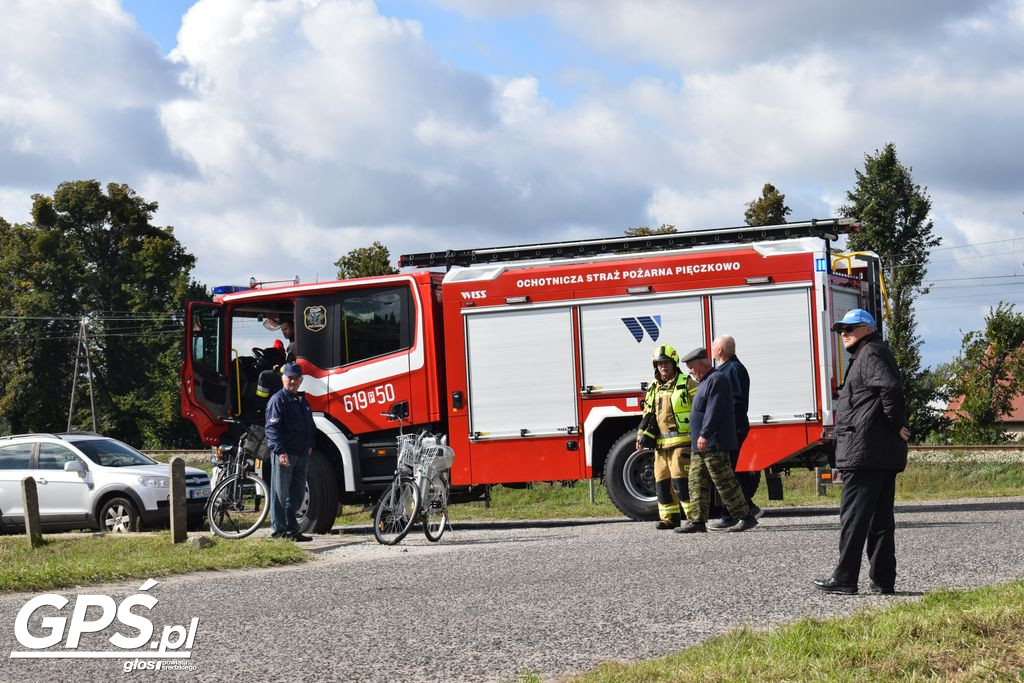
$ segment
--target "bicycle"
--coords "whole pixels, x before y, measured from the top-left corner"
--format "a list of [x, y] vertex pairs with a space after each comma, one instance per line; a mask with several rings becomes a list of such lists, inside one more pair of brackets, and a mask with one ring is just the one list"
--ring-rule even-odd
[[213, 479], [214, 488], [207, 504], [206, 514], [211, 530], [220, 537], [239, 539], [249, 536], [263, 525], [269, 513], [270, 494], [265, 483], [255, 471], [257, 448], [262, 440], [254, 431], [254, 426], [242, 433], [237, 446], [222, 446]]
[[401, 541], [417, 521], [421, 522], [426, 538], [432, 542], [440, 541], [448, 522], [449, 470], [454, 457], [452, 449], [425, 431], [417, 435], [402, 434], [403, 406], [399, 404], [383, 415], [400, 422], [396, 445], [398, 454], [395, 473], [392, 481], [379, 500], [374, 515], [374, 535], [379, 544], [394, 545]]

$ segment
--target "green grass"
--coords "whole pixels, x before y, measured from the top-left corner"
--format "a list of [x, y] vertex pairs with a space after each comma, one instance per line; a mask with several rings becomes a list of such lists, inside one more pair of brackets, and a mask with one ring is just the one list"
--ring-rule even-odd
[[[590, 503], [588, 482], [583, 481], [564, 486], [560, 483], [538, 483], [527, 489], [513, 489], [497, 486], [491, 488], [491, 507], [485, 507], [479, 502], [452, 506], [450, 512], [454, 521], [501, 519], [506, 520], [559, 519], [607, 517], [622, 517], [609, 499], [606, 488], [599, 482], [595, 483], [596, 503]], [[897, 477], [897, 501], [933, 500], [972, 497], [998, 497], [1024, 494], [1024, 463], [982, 463], [960, 462], [933, 464], [911, 462], [906, 471]], [[789, 475], [783, 475], [784, 501], [768, 501], [764, 478], [753, 500], [762, 508], [808, 505], [838, 505], [841, 488], [838, 484], [827, 486], [825, 496], [818, 496], [816, 481], [812, 470], [795, 470]], [[355, 506], [346, 506], [336, 521], [337, 525], [365, 524], [370, 522], [369, 513]]]
[[236, 541], [214, 538], [214, 546], [198, 549], [188, 544], [171, 545], [169, 531], [145, 534], [89, 536], [45, 536], [45, 546], [32, 549], [24, 535], [0, 537], [0, 591], [35, 591], [134, 578], [141, 579], [195, 571], [277, 566], [305, 561], [307, 555], [293, 543], [269, 540], [252, 540]]
[[605, 663], [592, 672], [570, 679], [577, 683], [681, 681], [828, 681], [1024, 680], [1024, 581], [966, 592], [940, 591], [927, 594], [920, 601], [857, 613], [850, 617], [825, 620], [805, 619], [761, 633], [744, 627], [666, 657], [633, 663]]

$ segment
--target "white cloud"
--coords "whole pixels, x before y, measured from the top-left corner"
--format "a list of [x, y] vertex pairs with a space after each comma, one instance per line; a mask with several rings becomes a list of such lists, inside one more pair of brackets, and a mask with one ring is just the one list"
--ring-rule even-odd
[[19, 0], [5, 4], [0, 43], [0, 186], [32, 188], [75, 177], [136, 177], [147, 169], [162, 168], [186, 172], [188, 167], [171, 153], [155, 110], [156, 104], [179, 92], [173, 67], [161, 59], [156, 43], [142, 36], [130, 16], [111, 0]]
[[[156, 221], [173, 224], [187, 248], [199, 257], [198, 276], [206, 282], [243, 282], [256, 277], [331, 277], [337, 256], [379, 238], [395, 252], [611, 235], [631, 226], [667, 223], [690, 228], [740, 224], [744, 206], [768, 180], [785, 193], [795, 219], [827, 216], [842, 204], [865, 155], [893, 140], [901, 159], [933, 196], [936, 231], [960, 245], [1020, 233], [1024, 178], [1018, 156], [1024, 145], [1024, 57], [1024, 2], [966, 3], [950, 0], [825, 3], [813, 0], [747, 4], [739, 13], [733, 3], [587, 0], [536, 1], [444, 0], [438, 4], [490, 20], [542, 16], [572, 41], [587, 43], [612, 65], [627, 65], [629, 76], [604, 74], [585, 61], [542, 72], [513, 68], [500, 75], [462, 69], [443, 58], [420, 23], [385, 16], [370, 0], [201, 0], [189, 10], [168, 60], [114, 0], [18, 0], [6, 6], [0, 39], [0, 216], [24, 220], [31, 191], [49, 192], [61, 180], [86, 177], [127, 182], [162, 207]], [[551, 72], [575, 88], [570, 99], [549, 98]], [[929, 329], [944, 329], [932, 317], [924, 317]]]

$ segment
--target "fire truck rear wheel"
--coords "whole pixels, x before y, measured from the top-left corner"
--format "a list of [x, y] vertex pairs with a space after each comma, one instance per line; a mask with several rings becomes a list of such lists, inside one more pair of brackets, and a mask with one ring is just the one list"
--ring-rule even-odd
[[314, 450], [311, 455], [307, 479], [308, 498], [305, 505], [305, 514], [298, 520], [302, 533], [329, 534], [337, 515], [339, 500], [337, 482], [332, 465], [323, 453]]
[[624, 515], [634, 520], [654, 520], [658, 518], [657, 500], [654, 488], [653, 451], [636, 452], [636, 431], [629, 431], [621, 436], [611, 447], [606, 457], [604, 475], [605, 484], [612, 502]]

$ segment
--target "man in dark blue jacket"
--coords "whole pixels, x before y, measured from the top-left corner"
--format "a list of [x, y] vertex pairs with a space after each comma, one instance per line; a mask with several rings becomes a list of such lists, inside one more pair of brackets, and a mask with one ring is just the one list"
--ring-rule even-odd
[[[730, 451], [730, 465], [750, 510], [759, 518], [763, 511], [752, 501], [760, 481], [760, 472], [736, 472], [739, 454], [750, 428], [748, 417], [750, 390], [750, 380], [748, 372], [736, 355], [735, 341], [732, 336], [722, 335], [713, 340], [711, 350], [713, 359], [719, 363], [718, 370], [728, 379], [732, 391], [734, 412], [737, 435], [737, 444], [735, 449]], [[737, 521], [726, 511], [719, 522], [709, 526], [713, 530], [722, 530], [732, 527]]]
[[889, 595], [894, 592], [896, 575], [894, 502], [896, 474], [906, 468], [909, 431], [906, 425], [906, 408], [901, 375], [892, 352], [878, 334], [874, 317], [863, 309], [852, 309], [832, 329], [841, 335], [843, 345], [852, 355], [836, 406], [834, 432], [836, 448], [836, 467], [842, 472], [843, 484], [840, 506], [840, 558], [830, 578], [814, 580], [815, 588], [830, 593], [853, 594], [858, 592], [858, 580], [865, 543], [869, 561], [870, 591]]
[[296, 513], [303, 500], [307, 478], [309, 460], [314, 442], [314, 427], [311, 409], [303, 394], [298, 391], [302, 381], [302, 371], [297, 363], [291, 362], [284, 366], [282, 376], [283, 387], [269, 399], [266, 409], [265, 435], [272, 455], [272, 476], [271, 503], [272, 537], [289, 539], [301, 542], [313, 540], [301, 533], [296, 518]]
[[699, 383], [690, 413], [690, 420], [692, 452], [689, 477], [690, 505], [691, 514], [688, 522], [675, 531], [679, 533], [707, 532], [706, 524], [710, 506], [710, 487], [712, 483], [717, 488], [730, 515], [739, 521], [727, 530], [735, 532], [745, 531], [759, 524], [756, 517], [751, 514], [729, 463], [729, 452], [737, 448], [737, 438], [732, 394], [728, 379], [712, 366], [704, 348], [697, 348], [680, 359]]

